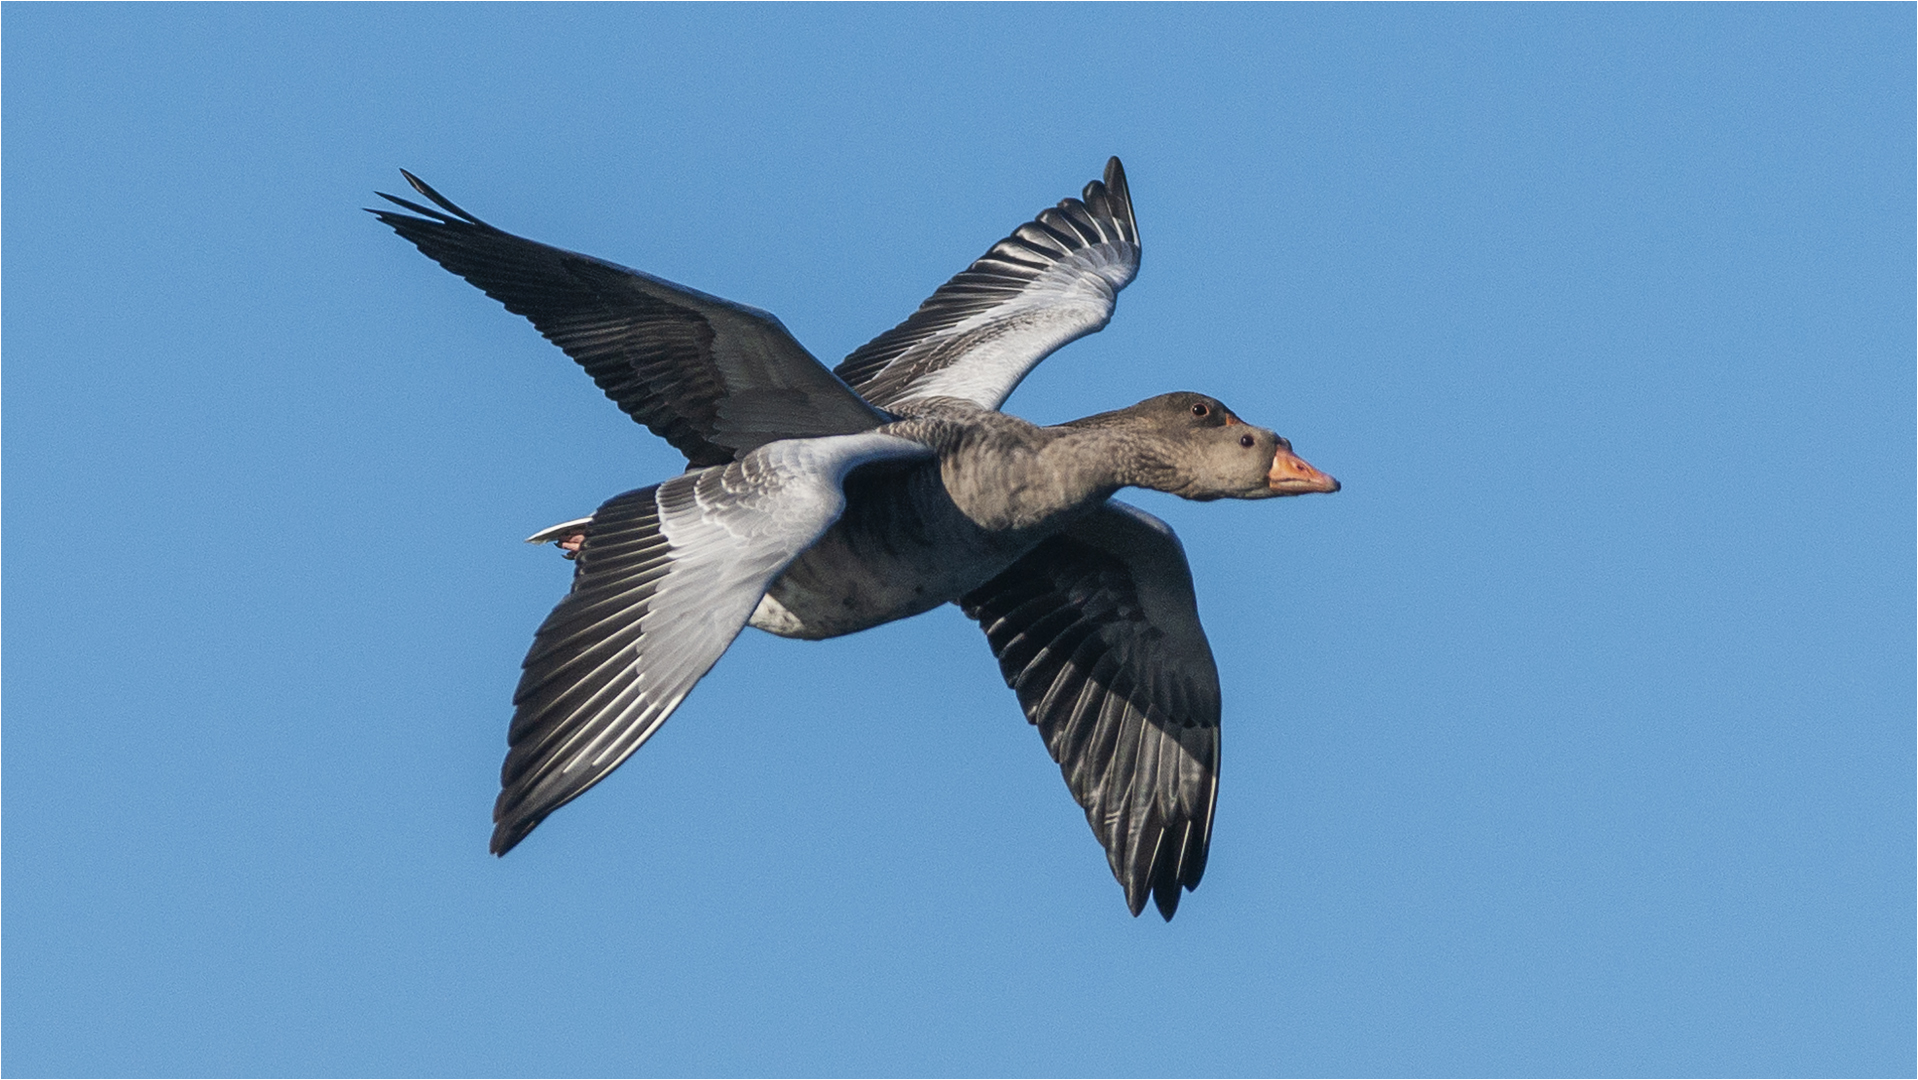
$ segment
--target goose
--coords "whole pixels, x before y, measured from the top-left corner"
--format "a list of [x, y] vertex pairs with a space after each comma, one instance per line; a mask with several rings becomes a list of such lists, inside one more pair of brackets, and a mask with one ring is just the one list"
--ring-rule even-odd
[[604, 779], [654, 734], [746, 626], [798, 640], [838, 637], [954, 603], [981, 627], [1003, 675], [1082, 809], [1136, 918], [1149, 896], [1167, 921], [1205, 870], [1217, 799], [1221, 690], [1182, 546], [1165, 522], [1112, 496], [1130, 485], [1206, 501], [1338, 492], [1340, 483], [1297, 457], [1289, 442], [1202, 393], [1178, 392], [1056, 426], [1037, 426], [1000, 409], [1033, 366], [1064, 344], [1104, 327], [1140, 264], [1140, 241], [1124, 170], [1116, 156], [1081, 193], [1037, 214], [936, 290], [911, 316], [828, 370], [773, 315], [615, 264], [511, 235], [466, 212], [408, 171], [401, 174], [427, 205], [379, 192], [392, 206], [368, 211], [432, 259], [522, 317], [581, 366], [620, 409], [685, 454], [685, 473], [611, 498], [590, 515], [535, 533], [530, 542], [558, 544], [574, 562], [571, 588], [536, 631], [517, 688], [489, 850], [504, 856], [550, 814]]

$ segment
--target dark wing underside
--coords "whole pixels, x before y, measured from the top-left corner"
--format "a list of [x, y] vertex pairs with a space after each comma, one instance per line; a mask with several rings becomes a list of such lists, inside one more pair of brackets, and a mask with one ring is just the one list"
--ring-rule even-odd
[[1216, 799], [1220, 746], [1220, 697], [1216, 667], [1198, 618], [1189, 570], [1177, 539], [1160, 520], [1116, 501], [1071, 530], [1040, 545], [1006, 571], [959, 601], [966, 614], [981, 624], [1008, 684], [1042, 737], [1101, 844], [1136, 916], [1150, 894], [1164, 918], [1171, 919], [1183, 890], [1196, 888], [1204, 872]]
[[438, 210], [380, 193], [412, 214], [380, 209], [371, 212], [430, 257], [523, 317], [580, 364], [621, 409], [681, 450], [694, 466], [721, 464], [776, 439], [853, 433], [874, 427], [888, 420], [809, 354], [772, 315], [598, 259], [521, 238], [495, 228], [460, 209], [408, 172], [407, 181]]
[[1112, 315], [1118, 293], [1136, 275], [1142, 250], [1123, 168], [1116, 157], [1109, 160], [1103, 180], [1087, 183], [1081, 200], [1069, 198], [1040, 213], [935, 291], [910, 318], [850, 354], [834, 371], [870, 401], [882, 407], [928, 396], [961, 397], [996, 410], [1031, 369], [1063, 344], [1103, 328]]

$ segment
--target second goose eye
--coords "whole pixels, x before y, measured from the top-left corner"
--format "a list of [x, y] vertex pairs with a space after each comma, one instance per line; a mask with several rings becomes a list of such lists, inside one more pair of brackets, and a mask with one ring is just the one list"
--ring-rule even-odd
[[1253, 435], [1249, 434], [1245, 434], [1240, 437], [1239, 442], [1242, 447], [1246, 448], [1250, 448], [1254, 446], [1256, 441]]
[[1208, 406], [1203, 403], [1197, 403], [1192, 406], [1191, 413], [1196, 417], [1204, 417], [1208, 415], [1210, 411]]

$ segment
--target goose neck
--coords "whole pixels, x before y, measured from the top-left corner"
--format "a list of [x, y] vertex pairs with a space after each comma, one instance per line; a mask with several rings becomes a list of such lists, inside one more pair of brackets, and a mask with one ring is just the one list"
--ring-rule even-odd
[[1171, 491], [1176, 485], [1175, 470], [1161, 438], [1139, 429], [1105, 425], [1069, 428], [1042, 453], [1066, 487], [1088, 502], [1102, 502], [1121, 488], [1131, 486]]

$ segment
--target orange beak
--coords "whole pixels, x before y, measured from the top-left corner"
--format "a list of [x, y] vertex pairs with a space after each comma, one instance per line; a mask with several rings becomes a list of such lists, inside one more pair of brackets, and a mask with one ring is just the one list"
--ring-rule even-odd
[[1339, 491], [1342, 486], [1336, 479], [1320, 471], [1286, 449], [1282, 448], [1277, 451], [1268, 475], [1268, 484], [1271, 491], [1278, 495], [1296, 495], [1308, 493], [1331, 493]]

